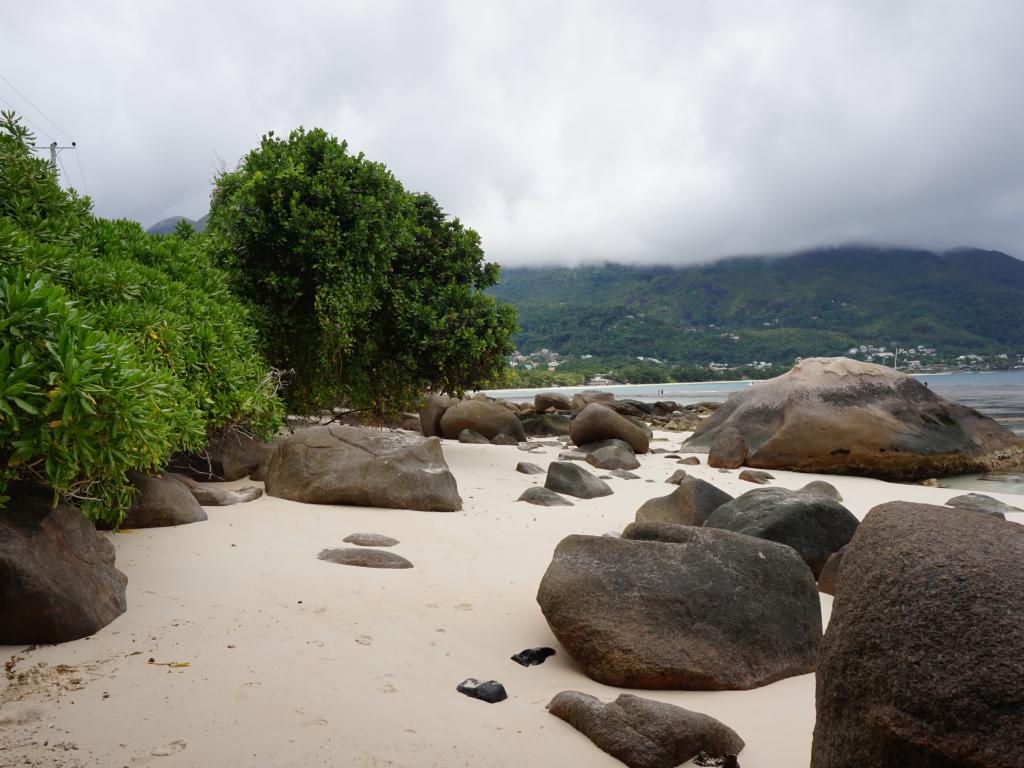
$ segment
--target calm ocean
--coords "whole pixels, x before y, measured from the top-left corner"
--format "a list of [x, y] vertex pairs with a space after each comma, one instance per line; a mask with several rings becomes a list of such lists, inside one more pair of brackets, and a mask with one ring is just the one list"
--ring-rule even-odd
[[[924, 375], [916, 377], [947, 399], [967, 405], [995, 419], [1024, 437], [1024, 370]], [[670, 400], [683, 404], [691, 404], [703, 401], [723, 402], [732, 393], [746, 389], [751, 382], [709, 382], [557, 388], [569, 396], [586, 389], [598, 389], [614, 392], [618, 398], [631, 398], [643, 401]], [[1024, 494], [1024, 470], [943, 479], [942, 486], [995, 492]], [[511, 390], [490, 390], [486, 394], [518, 402], [532, 400], [535, 394], [546, 389], [515, 389]]]

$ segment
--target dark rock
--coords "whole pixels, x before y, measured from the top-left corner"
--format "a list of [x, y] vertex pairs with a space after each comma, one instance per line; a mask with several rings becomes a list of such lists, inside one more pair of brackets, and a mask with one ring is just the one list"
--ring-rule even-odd
[[569, 411], [573, 408], [571, 402], [567, 396], [563, 394], [554, 392], [543, 392], [535, 395], [534, 400], [534, 408], [537, 413], [544, 413], [548, 408], [553, 408], [557, 411]]
[[611, 475], [618, 478], [623, 479], [631, 480], [632, 479], [640, 479], [640, 476], [626, 470], [620, 469], [611, 470]]
[[498, 703], [508, 698], [506, 690], [502, 684], [493, 680], [481, 682], [473, 678], [468, 678], [457, 686], [456, 690], [464, 695], [490, 703]]
[[729, 531], [677, 526], [683, 533], [679, 543], [574, 535], [561, 540], [540, 585], [537, 600], [554, 634], [587, 675], [606, 685], [658, 689], [722, 690], [752, 688], [813, 669], [821, 636], [820, 605], [814, 581], [808, 569], [791, 548]]
[[670, 453], [664, 455], [663, 458], [668, 459], [678, 460], [682, 458], [678, 454], [674, 454]]
[[214, 486], [209, 483], [201, 483], [187, 477], [170, 473], [165, 473], [164, 477], [171, 477], [185, 484], [196, 501], [203, 506], [226, 506], [253, 501], [263, 496], [263, 489], [253, 486], [245, 486], [236, 490], [228, 490]]
[[1024, 512], [1021, 508], [1015, 507], [983, 494], [975, 493], [970, 493], [951, 498], [946, 502], [946, 506], [978, 512], [1004, 519], [1007, 513]]
[[122, 528], [129, 529], [176, 526], [208, 520], [208, 516], [186, 484], [170, 473], [157, 478], [130, 471], [127, 476], [137, 491], [131, 507], [122, 523]]
[[535, 413], [520, 416], [520, 420], [526, 434], [531, 437], [549, 437], [568, 436], [571, 423], [571, 417], [565, 414], [539, 414]]
[[773, 541], [793, 547], [807, 564], [817, 578], [830, 555], [847, 544], [857, 528], [858, 520], [850, 511], [834, 500], [822, 495], [778, 488], [760, 488], [752, 490], [717, 508], [704, 523], [705, 527], [729, 530]]
[[702, 525], [715, 510], [726, 503], [732, 501], [733, 497], [705, 481], [694, 477], [685, 477], [674, 491], [666, 496], [650, 499], [637, 510], [635, 517], [636, 522], [664, 522], [685, 525]]
[[687, 471], [680, 469], [674, 472], [670, 477], [664, 481], [669, 484], [678, 485], [687, 477]]
[[815, 494], [824, 495], [837, 501], [842, 502], [843, 498], [837, 489], [832, 484], [825, 481], [816, 480], [808, 483], [800, 489], [802, 492]]
[[842, 358], [810, 358], [801, 361], [786, 375], [754, 384], [741, 393], [734, 394], [715, 414], [705, 420], [681, 448], [686, 451], [706, 451], [714, 448], [722, 431], [736, 430], [747, 446], [746, 467], [861, 475], [891, 480], [916, 480], [1019, 466], [1024, 454], [1024, 444], [1012, 431], [970, 408], [946, 400], [919, 381], [885, 367]]
[[381, 550], [352, 547], [353, 548], [339, 548], [322, 550], [318, 555], [318, 559], [333, 563], [360, 567], [384, 569], [406, 569], [413, 568], [413, 564], [405, 558], [395, 553]]
[[568, 461], [585, 461], [587, 457], [587, 454], [576, 450], [564, 450], [559, 452], [558, 457], [559, 460]]
[[336, 504], [441, 511], [457, 511], [462, 507], [455, 480], [444, 459], [439, 438], [419, 438], [403, 433], [336, 425], [329, 425], [301, 430], [289, 436], [277, 449], [269, 465], [265, 485], [269, 495], [307, 503]]
[[62, 502], [53, 507], [53, 490], [24, 483], [11, 483], [5, 492], [10, 496], [0, 516], [0, 645], [19, 645], [59, 643], [78, 639], [95, 633], [126, 611], [126, 578], [115, 566], [115, 548], [77, 508]]
[[419, 413], [422, 434], [427, 437], [437, 436], [442, 438], [441, 425], [441, 420], [447, 409], [454, 405], [457, 401], [445, 395], [431, 393], [426, 396], [425, 404]]
[[542, 664], [549, 657], [555, 655], [556, 651], [552, 648], [548, 647], [537, 647], [524, 650], [511, 656], [511, 659], [522, 666], [527, 667]]
[[399, 428], [422, 435], [422, 423], [418, 413], [411, 414], [409, 413], [402, 413]]
[[556, 493], [543, 487], [536, 486], [530, 488], [523, 492], [517, 500], [541, 506], [573, 506], [572, 502]]
[[818, 586], [819, 592], [835, 595], [838, 584], [842, 559], [847, 546], [844, 547], [831, 554], [827, 560], [818, 577]]
[[748, 448], [744, 438], [737, 429], [726, 428], [717, 433], [710, 445], [707, 462], [708, 466], [725, 469], [735, 469], [741, 467], [747, 458]]
[[635, 453], [644, 453], [648, 451], [650, 438], [648, 434], [634, 423], [602, 404], [592, 403], [585, 408], [573, 419], [570, 429], [570, 439], [577, 445], [583, 445], [609, 439], [620, 439], [629, 444]]
[[200, 481], [234, 481], [250, 475], [267, 462], [273, 449], [271, 445], [257, 440], [237, 430], [228, 430], [211, 441], [203, 452], [194, 454], [188, 453], [178, 453], [173, 455], [167, 467], [169, 471]]
[[1013, 768], [1024, 766], [1024, 653], [1024, 546], [1024, 527], [982, 514], [964, 514], [951, 508], [892, 501], [870, 510], [843, 556], [840, 582], [816, 672], [816, 720], [812, 750], [811, 768], [903, 768], [907, 766]]
[[568, 462], [556, 461], [549, 464], [545, 485], [547, 489], [579, 498], [586, 499], [612, 495], [613, 491], [605, 482], [597, 478], [578, 465]]
[[365, 547], [391, 547], [400, 543], [398, 540], [387, 536], [375, 533], [354, 533], [343, 539], [343, 542]]
[[494, 402], [473, 400], [463, 400], [449, 407], [442, 416], [440, 424], [443, 436], [449, 439], [457, 438], [464, 429], [470, 429], [479, 433], [489, 440], [499, 434], [504, 434], [513, 438], [518, 442], [526, 441], [526, 434], [518, 416], [507, 408]]
[[497, 434], [490, 441], [491, 445], [506, 446], [518, 446], [519, 442], [517, 439], [505, 434]]
[[596, 468], [608, 470], [619, 469], [630, 470], [641, 466], [629, 444], [621, 440], [615, 439], [609, 439], [579, 446], [578, 451], [585, 454], [585, 461]]
[[748, 470], [750, 469], [739, 472], [738, 478], [755, 484], [764, 485], [774, 478], [770, 473], [758, 470]]
[[459, 443], [470, 444], [490, 444], [489, 439], [471, 429], [464, 429], [459, 434], [457, 438]]
[[514, 471], [529, 475], [545, 474], [545, 470], [541, 467], [535, 464], [527, 462], [518, 462]]
[[585, 735], [599, 748], [632, 768], [674, 768], [703, 752], [718, 755], [740, 752], [745, 744], [738, 734], [715, 718], [672, 705], [627, 694], [620, 694], [614, 702], [604, 703], [592, 696], [576, 691], [565, 691], [556, 695], [547, 706], [548, 710]]
[[699, 458], [692, 456], [680, 458], [677, 463], [685, 465], [699, 465], [700, 463]]

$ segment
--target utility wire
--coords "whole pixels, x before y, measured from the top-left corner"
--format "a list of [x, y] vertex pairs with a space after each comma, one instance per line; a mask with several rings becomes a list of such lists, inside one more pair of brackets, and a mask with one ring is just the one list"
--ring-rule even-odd
[[61, 157], [61, 153], [57, 151], [56, 155], [58, 163], [65, 181], [65, 184], [70, 188], [70, 180], [66, 171], [63, 164]]
[[78, 148], [76, 146], [75, 151], [75, 156], [77, 160], [80, 173], [82, 179], [83, 187], [84, 191], [87, 196], [89, 195], [88, 186], [86, 180], [83, 166]]
[[22, 110], [18, 110], [15, 106], [0, 96], [0, 102], [8, 106], [12, 110], [18, 113], [19, 117], [44, 136], [52, 141], [54, 140], [53, 136], [42, 129], [36, 124], [25, 116]]
[[52, 125], [70, 141], [72, 141], [72, 137], [58, 125], [47, 115], [39, 108], [0, 72], [0, 78], [16, 92], [20, 96]]

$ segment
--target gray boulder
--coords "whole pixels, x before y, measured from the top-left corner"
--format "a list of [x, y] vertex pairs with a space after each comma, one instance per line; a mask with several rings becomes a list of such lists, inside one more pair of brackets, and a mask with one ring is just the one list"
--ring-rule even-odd
[[973, 409], [946, 400], [920, 382], [886, 367], [843, 358], [805, 358], [785, 375], [756, 384], [734, 395], [683, 443], [683, 451], [713, 451], [721, 433], [732, 429], [742, 437], [748, 452], [744, 464], [752, 468], [862, 475], [891, 480], [916, 480], [1019, 466], [1024, 456], [1024, 443], [1011, 431]]
[[503, 433], [499, 433], [489, 440], [490, 444], [500, 446], [518, 446], [519, 442], [517, 439]]
[[462, 429], [457, 438], [458, 442], [466, 444], [490, 444], [490, 440], [481, 434], [471, 429]]
[[632, 768], [674, 768], [702, 752], [711, 757], [739, 754], [745, 744], [737, 733], [713, 717], [669, 704], [621, 693], [614, 702], [604, 703], [592, 696], [576, 691], [565, 691], [556, 695], [547, 706], [549, 712], [565, 721], [585, 735], [599, 748]]
[[633, 450], [628, 443], [617, 439], [609, 439], [578, 446], [578, 452], [585, 454], [585, 461], [598, 469], [612, 470], [617, 469], [631, 470], [641, 466]]
[[449, 439], [456, 439], [465, 428], [479, 433], [489, 440], [501, 433], [513, 438], [518, 442], [525, 442], [527, 437], [518, 416], [509, 409], [497, 403], [484, 400], [463, 400], [449, 407], [441, 417], [440, 424], [442, 435]]
[[207, 514], [202, 508], [189, 487], [172, 473], [166, 473], [162, 476], [156, 477], [129, 471], [128, 478], [137, 490], [131, 507], [122, 523], [121, 528], [132, 529], [176, 526], [208, 520]]
[[273, 449], [271, 445], [257, 440], [238, 430], [230, 429], [210, 441], [205, 450], [198, 453], [176, 453], [170, 460], [167, 467], [168, 471], [200, 481], [233, 481], [249, 476], [265, 464]]
[[759, 470], [748, 470], [750, 469], [739, 472], [738, 479], [760, 485], [764, 485], [768, 484], [770, 480], [774, 479], [774, 476], [767, 472]]
[[245, 486], [236, 490], [227, 490], [208, 483], [200, 483], [188, 477], [165, 472], [164, 477], [170, 477], [183, 483], [189, 490], [196, 502], [203, 506], [226, 506], [253, 501], [263, 496], [263, 490], [254, 486]]
[[833, 499], [842, 503], [843, 498], [837, 489], [832, 484], [825, 481], [816, 480], [808, 483], [798, 490], [808, 493], [823, 495]]
[[579, 498], [586, 499], [612, 495], [613, 491], [604, 481], [599, 479], [577, 464], [569, 462], [556, 461], [549, 464], [545, 485], [547, 489]]
[[114, 567], [115, 553], [113, 546], [77, 508], [62, 502], [53, 507], [53, 492], [49, 489], [24, 483], [11, 483], [5, 492], [10, 496], [0, 516], [0, 645], [18, 645], [60, 643], [78, 639], [95, 633], [125, 612], [127, 577]]
[[438, 437], [422, 438], [401, 433], [332, 424], [298, 431], [283, 441], [276, 451], [269, 465], [265, 485], [267, 494], [300, 502], [412, 509], [428, 511], [455, 511], [463, 508], [455, 480], [446, 464]]
[[858, 520], [850, 511], [836, 501], [822, 495], [778, 488], [759, 488], [752, 490], [717, 508], [704, 523], [704, 527], [728, 530], [773, 541], [793, 547], [807, 564], [817, 578], [830, 555], [846, 545], [857, 529]]
[[527, 462], [519, 462], [516, 466], [515, 471], [523, 474], [534, 475], [544, 474], [545, 470], [541, 467], [535, 464]]
[[570, 429], [570, 439], [578, 446], [609, 439], [620, 439], [629, 444], [635, 453], [645, 453], [649, 450], [650, 436], [645, 430], [627, 418], [620, 415], [606, 406], [598, 403], [589, 404], [573, 419]]
[[360, 567], [386, 569], [405, 569], [412, 568], [413, 564], [405, 558], [395, 553], [382, 550], [354, 547], [352, 548], [324, 549], [318, 555], [318, 559], [333, 563]]
[[558, 494], [544, 487], [535, 486], [528, 489], [519, 496], [517, 500], [540, 506], [573, 506], [572, 502]]
[[680, 469], [678, 469], [664, 481], [668, 484], [679, 485], [687, 476], [687, 471]]
[[586, 390], [576, 394], [572, 397], [571, 404], [572, 410], [577, 413], [581, 411], [588, 405], [594, 403], [610, 403], [614, 401], [615, 397], [613, 393], [595, 390]]
[[618, 478], [627, 480], [640, 479], [640, 476], [636, 474], [626, 470], [618, 469], [609, 471], [611, 475]]
[[1007, 513], [1024, 512], [1021, 508], [1015, 507], [983, 494], [975, 493], [970, 493], [951, 498], [946, 502], [946, 506], [978, 512], [1004, 519]]
[[835, 595], [838, 587], [841, 566], [844, 554], [847, 547], [846, 546], [831, 554], [827, 560], [818, 577], [818, 591], [826, 594]]
[[419, 413], [422, 434], [427, 437], [438, 436], [443, 436], [441, 430], [441, 419], [445, 412], [457, 401], [443, 394], [430, 393], [426, 397], [425, 403]]
[[343, 539], [343, 542], [365, 547], [390, 547], [395, 546], [400, 543], [397, 539], [380, 534], [374, 533], [353, 533]]
[[892, 501], [870, 510], [843, 556], [840, 582], [816, 672], [816, 719], [812, 749], [811, 768], [903, 768], [907, 766], [1013, 768], [1024, 766], [1024, 653], [1024, 546], [1024, 527], [982, 514], [965, 514], [951, 508]]
[[671, 494], [647, 500], [637, 511], [634, 519], [638, 522], [660, 522], [700, 526], [719, 507], [733, 500], [733, 497], [704, 480], [693, 477], [685, 477]]
[[792, 548], [726, 531], [675, 526], [685, 532], [678, 543], [573, 535], [561, 541], [540, 584], [537, 600], [555, 636], [588, 676], [599, 682], [620, 687], [703, 690], [747, 689], [813, 670], [821, 635], [820, 607], [814, 579]]
[[551, 414], [541, 413], [524, 414], [519, 417], [526, 434], [531, 437], [548, 437], [569, 436], [572, 418], [568, 415], [560, 413]]
[[557, 411], [567, 411], [571, 410], [572, 406], [571, 402], [567, 396], [563, 394], [554, 392], [543, 392], [535, 395], [534, 400], [534, 410], [538, 413], [544, 413], [548, 408], [553, 408]]

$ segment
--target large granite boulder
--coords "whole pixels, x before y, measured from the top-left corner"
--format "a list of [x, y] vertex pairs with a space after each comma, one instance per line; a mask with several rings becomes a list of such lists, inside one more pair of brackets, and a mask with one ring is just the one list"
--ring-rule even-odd
[[811, 573], [791, 548], [768, 541], [726, 531], [672, 525], [679, 532], [674, 543], [634, 539], [572, 535], [560, 541], [538, 591], [537, 600], [555, 636], [588, 676], [607, 685], [638, 688], [711, 690], [752, 688], [813, 670], [821, 637], [821, 618], [818, 596]]
[[1017, 513], [1024, 512], [1021, 508], [1012, 506], [987, 495], [978, 493], [968, 493], [951, 498], [946, 502], [946, 506], [992, 515], [1001, 519], [1005, 519], [1007, 513]]
[[638, 468], [640, 463], [630, 445], [620, 439], [609, 439], [578, 446], [578, 452], [585, 454], [585, 461], [596, 468], [605, 470], [622, 469], [628, 470]]
[[792, 491], [782, 488], [758, 488], [747, 492], [716, 509], [704, 523], [705, 527], [729, 530], [773, 541], [793, 547], [807, 564], [817, 578], [829, 557], [848, 543], [858, 526], [858, 519], [839, 502], [815, 492]]
[[713, 717], [676, 706], [628, 694], [620, 694], [614, 702], [604, 703], [595, 697], [576, 691], [563, 691], [555, 696], [547, 706], [549, 712], [564, 720], [586, 736], [599, 748], [632, 768], [674, 768], [703, 752], [711, 758], [738, 754], [745, 745], [737, 733]]
[[629, 444], [635, 453], [646, 453], [649, 449], [650, 435], [644, 429], [601, 403], [590, 403], [573, 419], [570, 429], [570, 439], [577, 445], [583, 445], [609, 439], [620, 439]]
[[121, 528], [130, 529], [176, 526], [204, 521], [209, 518], [186, 483], [179, 479], [172, 473], [166, 473], [161, 476], [150, 476], [135, 472], [128, 472], [128, 478], [137, 490], [131, 507], [121, 524]]
[[114, 567], [115, 555], [114, 547], [79, 510], [67, 503], [53, 504], [53, 491], [23, 482], [8, 486], [9, 498], [0, 517], [0, 645], [19, 645], [59, 643], [77, 639], [93, 634], [125, 612], [127, 577]]
[[991, 516], [908, 502], [890, 502], [871, 509], [842, 557], [841, 578], [816, 672], [816, 713], [811, 768], [903, 768], [907, 766], [1017, 768], [1024, 763], [1024, 639], [1024, 527]]
[[717, 508], [733, 500], [732, 496], [703, 480], [688, 475], [681, 480], [677, 489], [665, 496], [648, 499], [637, 511], [634, 519], [638, 522], [661, 522], [700, 527]]
[[242, 432], [233, 429], [227, 431], [210, 441], [205, 450], [197, 453], [176, 453], [170, 460], [167, 467], [169, 471], [186, 476], [199, 481], [234, 481], [251, 475], [267, 462], [273, 449], [271, 445], [260, 441]]
[[434, 393], [429, 393], [426, 397], [425, 402], [419, 413], [421, 433], [426, 437], [442, 437], [441, 424], [441, 419], [445, 412], [457, 401], [446, 395]]
[[861, 475], [893, 480], [912, 480], [967, 473], [1017, 465], [1024, 463], [1024, 443], [1011, 431], [970, 408], [946, 400], [918, 381], [885, 367], [842, 358], [806, 358], [785, 375], [758, 383], [733, 396], [682, 445], [682, 451], [709, 451], [724, 430], [737, 430], [748, 450], [744, 465], [754, 468]]
[[567, 411], [571, 410], [572, 406], [570, 399], [564, 394], [555, 392], [543, 392], [535, 395], [534, 400], [534, 410], [538, 413], [543, 413], [550, 408], [560, 411]]
[[588, 499], [611, 495], [613, 491], [604, 481], [596, 477], [580, 466], [570, 462], [556, 461], [550, 463], [544, 487], [552, 491], [584, 499]]
[[335, 504], [411, 509], [429, 511], [456, 511], [463, 507], [456, 483], [443, 456], [440, 440], [436, 437], [422, 438], [404, 433], [379, 431], [374, 429], [332, 424], [298, 431], [280, 443], [268, 467], [265, 486], [268, 495], [306, 503]]
[[534, 413], [532, 414], [523, 414], [519, 416], [522, 425], [526, 434], [531, 437], [557, 437], [569, 435], [572, 418], [568, 415], [561, 413]]
[[609, 392], [594, 390], [586, 390], [573, 396], [571, 402], [572, 410], [577, 413], [583, 410], [587, 405], [598, 402], [605, 403], [609, 403], [615, 400], [614, 394]]
[[507, 408], [495, 402], [476, 400], [463, 400], [446, 409], [440, 421], [441, 434], [448, 439], [457, 439], [462, 430], [469, 429], [475, 431], [490, 440], [500, 433], [513, 438], [518, 442], [527, 440], [526, 433], [517, 415]]

